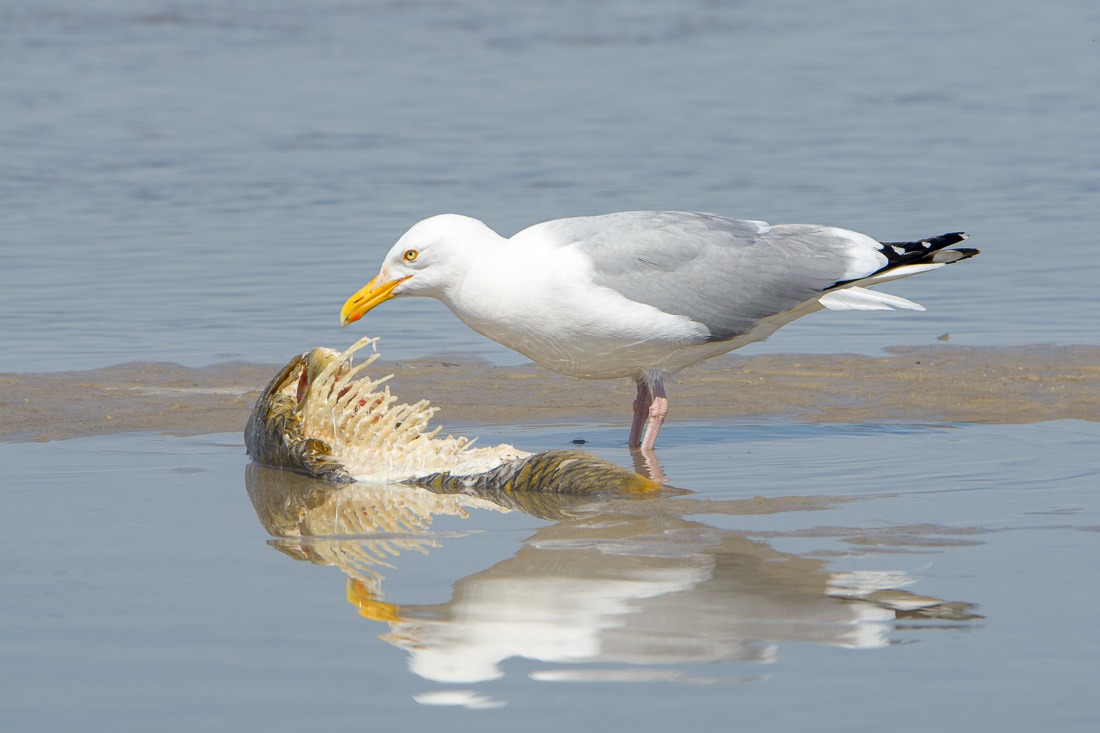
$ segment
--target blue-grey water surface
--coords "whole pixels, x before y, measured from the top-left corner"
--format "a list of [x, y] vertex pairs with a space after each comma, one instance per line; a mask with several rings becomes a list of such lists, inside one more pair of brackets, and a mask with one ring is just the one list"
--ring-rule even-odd
[[[677, 426], [659, 455], [673, 482], [700, 489], [679, 514], [603, 513], [564, 523], [475, 509], [467, 519], [441, 515], [424, 528], [396, 522], [385, 531], [270, 545], [245, 492], [245, 458], [238, 434], [185, 438], [137, 435], [69, 440], [56, 444], [0, 444], [6, 474], [5, 587], [0, 624], [4, 656], [1, 712], [7, 730], [429, 730], [660, 730], [689, 723], [697, 729], [806, 730], [1092, 730], [1097, 722], [1097, 531], [1098, 423], [1070, 422], [1014, 426], [765, 426], [731, 423]], [[858, 602], [823, 597], [826, 582], [846, 574], [976, 608], [968, 620], [894, 619]], [[621, 428], [482, 428], [486, 439], [512, 438], [522, 447], [564, 447], [578, 435], [599, 455], [622, 460]], [[723, 512], [723, 503], [759, 496], [846, 497], [817, 511]], [[381, 601], [370, 618], [358, 614], [354, 583], [375, 582]]]
[[[819, 314], [789, 327], [758, 349], [866, 352], [901, 343], [924, 343], [948, 331], [957, 344], [1098, 343], [1100, 190], [1100, 7], [1090, 0], [1047, 2], [790, 3], [656, 0], [645, 2], [171, 2], [8, 0], [0, 5], [3, 176], [0, 182], [1, 372], [97, 367], [130, 360], [169, 360], [196, 365], [227, 359], [279, 362], [311, 346], [348, 343], [336, 316], [345, 298], [374, 275], [384, 252], [415, 220], [449, 210], [477, 216], [505, 234], [551, 217], [647, 208], [702, 210], [771, 221], [833, 223], [892, 240], [967, 229], [983, 258], [888, 288], [928, 306], [930, 313]], [[434, 300], [389, 303], [356, 328], [379, 336], [392, 359], [458, 350], [513, 361], [511, 353], [466, 330]]]
[[[1100, 344], [1100, 319], [1100, 7], [1093, 0], [874, 2], [667, 0], [588, 2], [394, 1], [0, 0], [0, 371], [43, 372], [162, 360], [197, 365], [232, 359], [278, 363], [305, 349], [377, 334], [389, 360], [456, 351], [514, 363], [519, 358], [465, 329], [434, 300], [391, 301], [349, 331], [337, 328], [339, 305], [375, 273], [382, 255], [415, 220], [447, 210], [475, 215], [505, 234], [546, 218], [650, 207], [701, 210], [770, 221], [831, 223], [893, 240], [967, 229], [982, 257], [885, 288], [928, 306], [927, 313], [821, 313], [794, 324], [751, 351], [865, 352], [938, 339], [966, 345]], [[288, 544], [267, 531], [238, 433], [183, 438], [140, 433], [0, 447], [7, 527], [0, 535], [0, 725], [6, 730], [669, 730], [1096, 730], [1099, 670], [1098, 423], [1065, 421], [1018, 425], [820, 425], [718, 421], [667, 425], [657, 452], [672, 484], [695, 491], [681, 510], [647, 515], [643, 507], [567, 521], [474, 508], [468, 518], [438, 516], [428, 528]], [[626, 466], [622, 425], [465, 425], [462, 432], [536, 451], [586, 439], [585, 448]], [[961, 604], [965, 618], [893, 618], [871, 603], [824, 592], [847, 577]], [[818, 497], [823, 502], [763, 514], [741, 511], [752, 497]]]

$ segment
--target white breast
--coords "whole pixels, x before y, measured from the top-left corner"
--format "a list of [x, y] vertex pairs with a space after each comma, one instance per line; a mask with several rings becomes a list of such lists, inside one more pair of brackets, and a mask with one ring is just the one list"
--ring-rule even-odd
[[[654, 307], [629, 300], [615, 291], [593, 284], [587, 257], [573, 249], [553, 249], [530, 242], [506, 244], [498, 255], [472, 268], [466, 278], [441, 299], [461, 320], [476, 331], [524, 355], [545, 368], [575, 377], [604, 378], [636, 375], [654, 367], [690, 345], [703, 343], [707, 336], [706, 328], [684, 316], [664, 313]], [[715, 353], [708, 349], [708, 354], [688, 360], [688, 364]]]

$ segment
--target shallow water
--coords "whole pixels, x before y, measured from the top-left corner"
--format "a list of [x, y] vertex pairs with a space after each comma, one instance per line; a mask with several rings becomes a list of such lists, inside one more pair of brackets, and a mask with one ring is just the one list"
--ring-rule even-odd
[[[379, 494], [360, 488], [335, 493], [275, 471], [248, 469], [237, 434], [176, 438], [137, 434], [36, 444], [0, 444], [8, 481], [0, 641], [4, 648], [2, 716], [10, 730], [60, 730], [94, 720], [101, 729], [349, 729], [421, 730], [438, 724], [453, 730], [582, 728], [656, 731], [689, 719], [704, 730], [726, 726], [732, 715], [748, 729], [880, 730], [884, 719], [903, 729], [1088, 730], [1096, 723], [1098, 574], [1097, 423], [1067, 422], [1012, 426], [686, 424], [678, 427], [658, 454], [673, 483], [698, 493], [650, 500], [580, 502], [561, 507], [555, 520], [473, 506], [463, 519], [442, 505], [407, 499], [396, 486]], [[491, 442], [508, 436], [522, 447], [568, 447], [574, 439], [613, 461], [628, 462], [617, 428], [465, 425]], [[943, 599], [930, 618], [890, 609], [914, 602], [918, 605]], [[304, 515], [284, 509], [306, 495]]]
[[[546, 218], [629, 209], [680, 208], [783, 222], [825, 222], [896, 240], [965, 228], [982, 257], [885, 288], [928, 306], [928, 313], [818, 313], [741, 352], [876, 353], [885, 346], [1099, 344], [1100, 116], [1100, 8], [1091, 0], [1028, 3], [716, 2], [712, 0], [499, 3], [482, 0], [347, 3], [9, 0], [0, 4], [0, 373], [78, 370], [136, 361], [281, 363], [314, 345], [344, 346], [370, 332], [391, 361], [455, 351], [512, 365], [520, 359], [462, 327], [441, 305], [425, 300], [390, 302], [353, 331], [336, 327], [340, 304], [373, 275], [384, 252], [417, 219], [446, 210], [472, 214], [506, 234]], [[370, 496], [327, 492], [247, 468], [239, 432], [184, 438], [141, 432], [36, 443], [0, 443], [8, 523], [0, 538], [0, 726], [5, 730], [364, 730], [665, 730], [676, 727], [800, 730], [1092, 730], [1098, 726], [1098, 423], [1066, 420], [1010, 425], [800, 422], [775, 418], [681, 421], [664, 428], [658, 454], [671, 482], [694, 495], [504, 511], [482, 503], [461, 517], [394, 489], [375, 504], [408, 500], [401, 511], [357, 511]], [[533, 450], [574, 445], [628, 466], [621, 425], [569, 418], [548, 424], [468, 424], [448, 427]], [[888, 610], [943, 599], [938, 612]], [[207, 375], [240, 388], [230, 367]], [[961, 378], [942, 389], [966, 392], [974, 383]], [[26, 435], [60, 435], [54, 421]], [[168, 429], [143, 412], [142, 430]], [[126, 373], [174, 372], [142, 364]]]
[[[982, 258], [887, 288], [926, 305], [929, 313], [826, 313], [803, 319], [752, 350], [866, 353], [897, 344], [928, 344], [946, 332], [960, 344], [1100, 343], [1098, 320], [1100, 149], [1100, 50], [1094, 38], [1100, 11], [1092, 0], [998, 4], [936, 0], [906, 7], [854, 0], [826, 4], [660, 0], [644, 3], [438, 1], [350, 4], [340, 1], [248, 3], [9, 0], [0, 7], [0, 43], [12, 73], [1, 74], [0, 152], [6, 167], [0, 182], [0, 371], [83, 369], [134, 360], [172, 360], [195, 366], [233, 358], [272, 364], [314, 346], [349, 344], [353, 333], [337, 328], [339, 305], [375, 273], [383, 253], [415, 220], [447, 210], [472, 214], [506, 234], [547, 218], [630, 209], [665, 208], [713, 211], [749, 218], [842, 225], [885, 239], [901, 239], [965, 229]], [[391, 359], [462, 350], [513, 363], [513, 354], [470, 332], [433, 300], [388, 303], [355, 333], [379, 335]]]

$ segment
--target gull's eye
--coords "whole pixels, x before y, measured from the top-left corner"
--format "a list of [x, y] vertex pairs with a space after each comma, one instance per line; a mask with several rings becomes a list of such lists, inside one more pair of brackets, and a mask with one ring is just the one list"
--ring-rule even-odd
[[404, 252], [403, 257], [404, 262], [414, 262], [418, 258], [419, 254], [418, 250], [413, 249], [409, 249]]

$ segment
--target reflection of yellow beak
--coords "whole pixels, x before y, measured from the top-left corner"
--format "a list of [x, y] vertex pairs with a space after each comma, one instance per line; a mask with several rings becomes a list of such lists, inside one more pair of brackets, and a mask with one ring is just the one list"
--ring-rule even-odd
[[360, 615], [371, 620], [391, 622], [399, 622], [403, 619], [399, 614], [399, 607], [393, 604], [387, 603], [376, 598], [363, 582], [349, 577], [346, 585], [347, 601], [358, 608]]
[[341, 326], [345, 326], [352, 322], [359, 320], [364, 314], [383, 302], [393, 297], [392, 291], [399, 285], [413, 276], [409, 275], [401, 278], [378, 284], [380, 275], [373, 279], [346, 301], [341, 310]]

